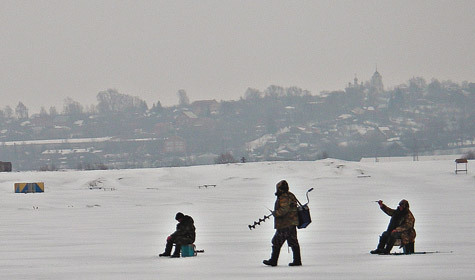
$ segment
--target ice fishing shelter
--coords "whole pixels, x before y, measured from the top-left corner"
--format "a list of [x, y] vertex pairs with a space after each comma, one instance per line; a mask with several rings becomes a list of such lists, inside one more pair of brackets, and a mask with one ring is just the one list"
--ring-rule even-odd
[[33, 183], [15, 183], [15, 193], [29, 193], [44, 192], [44, 183], [42, 182], [35, 182]]

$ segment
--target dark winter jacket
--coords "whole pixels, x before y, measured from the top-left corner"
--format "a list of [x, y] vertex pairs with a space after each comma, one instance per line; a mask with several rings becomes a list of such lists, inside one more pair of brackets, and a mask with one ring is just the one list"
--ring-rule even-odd
[[411, 211], [407, 208], [403, 211], [396, 209], [392, 209], [384, 204], [382, 204], [380, 209], [388, 215], [392, 217], [387, 230], [389, 232], [395, 231], [401, 233], [401, 241], [403, 245], [414, 242], [416, 236], [416, 232], [414, 228], [415, 219]]
[[196, 234], [195, 231], [194, 221], [190, 216], [186, 215], [185, 215], [177, 225], [176, 227], [176, 231], [175, 232], [171, 234], [172, 238], [178, 242], [175, 243], [189, 244], [194, 243]]
[[290, 192], [284, 192], [286, 193], [279, 194], [275, 203], [274, 210], [274, 229], [282, 229], [287, 228], [293, 226], [297, 226], [299, 223], [298, 219], [297, 206], [297, 200], [295, 196]]

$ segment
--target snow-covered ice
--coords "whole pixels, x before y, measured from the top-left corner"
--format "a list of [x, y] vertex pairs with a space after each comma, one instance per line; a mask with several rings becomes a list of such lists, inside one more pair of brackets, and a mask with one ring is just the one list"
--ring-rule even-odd
[[[0, 279], [296, 279], [473, 279], [475, 272], [475, 179], [470, 164], [468, 174], [454, 174], [454, 160], [364, 163], [328, 159], [311, 162], [269, 162], [173, 168], [93, 171], [33, 172], [0, 173]], [[298, 231], [302, 252], [303, 267], [288, 267], [292, 253], [284, 244], [277, 267], [265, 267], [261, 261], [270, 257], [271, 245], [270, 241], [274, 233], [272, 219], [250, 231], [247, 225], [268, 213], [267, 207], [272, 209], [275, 199], [275, 184], [282, 179], [288, 180], [291, 190], [302, 202], [306, 202], [305, 193], [311, 187], [316, 189], [309, 194], [313, 223], [307, 228]], [[416, 251], [439, 251], [451, 253], [399, 256], [381, 256], [368, 254], [376, 246], [379, 235], [387, 226], [389, 219], [373, 201], [381, 199], [392, 208], [403, 198], [408, 200], [416, 220]], [[197, 230], [196, 247], [206, 251], [196, 257], [175, 259], [156, 257], [164, 248], [166, 238], [175, 228], [174, 216], [177, 211], [193, 216]], [[23, 194], [14, 193], [15, 182], [45, 182], [45, 193]], [[206, 184], [217, 184], [208, 188], [198, 187]]]

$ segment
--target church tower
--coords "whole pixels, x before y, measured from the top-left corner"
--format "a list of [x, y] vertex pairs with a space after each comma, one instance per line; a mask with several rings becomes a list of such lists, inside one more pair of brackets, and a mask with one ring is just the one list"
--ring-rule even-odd
[[369, 82], [369, 86], [366, 98], [367, 104], [372, 106], [376, 106], [378, 103], [378, 99], [380, 99], [384, 93], [384, 89], [381, 75], [378, 71], [376, 66], [376, 69], [374, 73]]
[[376, 66], [376, 70], [373, 75], [370, 82], [372, 94], [377, 95], [378, 95], [384, 92], [383, 82], [382, 81], [382, 77], [378, 71]]

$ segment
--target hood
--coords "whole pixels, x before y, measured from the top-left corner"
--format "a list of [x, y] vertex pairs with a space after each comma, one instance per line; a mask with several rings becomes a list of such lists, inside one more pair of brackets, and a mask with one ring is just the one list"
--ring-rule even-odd
[[278, 196], [282, 195], [280, 194], [288, 193], [289, 189], [288, 183], [284, 180], [282, 180], [276, 184], [276, 191], [275, 195]]
[[399, 204], [399, 205], [404, 206], [405, 209], [409, 210], [409, 202], [406, 200], [404, 199], [400, 201]]

